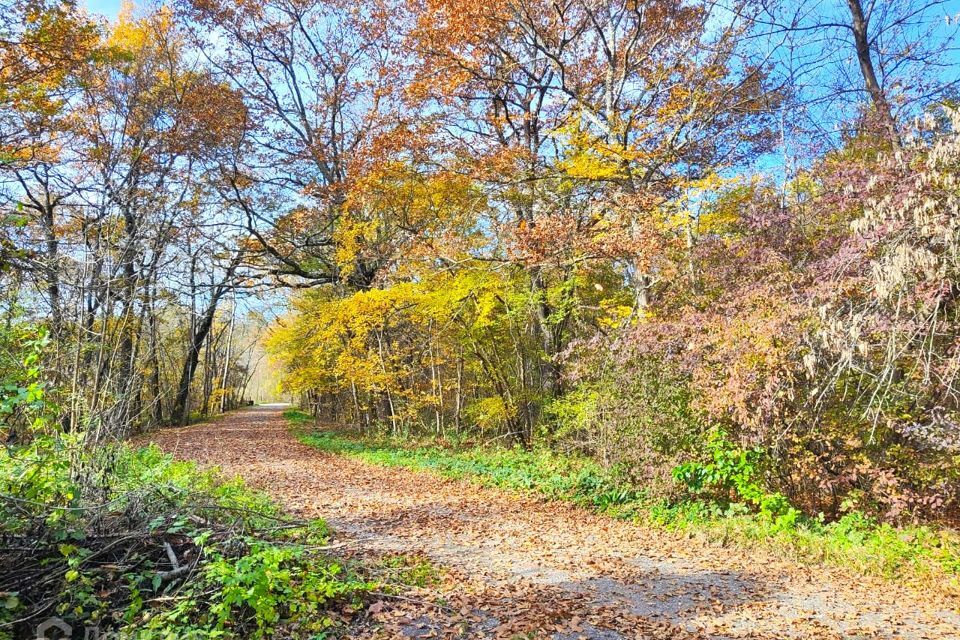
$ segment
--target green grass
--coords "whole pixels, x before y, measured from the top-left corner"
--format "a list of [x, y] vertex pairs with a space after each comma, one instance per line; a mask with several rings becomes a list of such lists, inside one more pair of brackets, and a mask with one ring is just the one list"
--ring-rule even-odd
[[820, 563], [846, 568], [854, 573], [927, 583], [946, 593], [960, 594], [960, 537], [953, 531], [926, 526], [899, 528], [877, 522], [855, 511], [830, 524], [807, 516], [786, 524], [750, 511], [744, 505], [720, 505], [693, 500], [670, 504], [647, 499], [641, 489], [630, 486], [589, 458], [561, 454], [550, 450], [495, 447], [452, 447], [425, 440], [362, 437], [342, 432], [308, 430], [313, 418], [293, 409], [284, 414], [298, 430], [300, 440], [312, 447], [386, 466], [401, 466], [455, 478], [465, 478], [482, 485], [522, 491], [531, 491], [546, 498], [569, 501], [614, 517], [628, 519], [721, 543], [772, 549], [800, 561]]

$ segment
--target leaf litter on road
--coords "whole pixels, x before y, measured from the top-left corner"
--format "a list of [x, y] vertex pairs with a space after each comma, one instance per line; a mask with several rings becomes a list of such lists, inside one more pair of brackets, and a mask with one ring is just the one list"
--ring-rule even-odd
[[576, 506], [396, 467], [382, 467], [301, 445], [290, 431], [279, 407], [262, 407], [232, 414], [216, 422], [158, 432], [150, 438], [173, 455], [221, 467], [226, 474], [237, 474], [282, 502], [293, 514], [327, 519], [352, 554], [361, 558], [400, 553], [424, 556], [444, 570], [437, 584], [411, 588], [401, 596], [376, 599], [354, 623], [351, 638], [642, 638], [661, 639], [744, 638], [756, 640], [870, 638], [960, 639], [960, 617], [956, 603], [877, 578], [851, 576], [839, 570], [799, 564], [771, 553], [723, 548], [695, 539], [595, 514]]

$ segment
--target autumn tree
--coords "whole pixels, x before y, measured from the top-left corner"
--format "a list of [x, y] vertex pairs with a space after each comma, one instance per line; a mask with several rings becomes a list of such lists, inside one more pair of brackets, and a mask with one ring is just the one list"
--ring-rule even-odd
[[562, 389], [558, 357], [570, 339], [567, 312], [577, 303], [565, 298], [571, 279], [590, 261], [619, 261], [632, 276], [639, 306], [648, 306], [656, 258], [672, 240], [664, 207], [683, 193], [683, 185], [734, 167], [770, 147], [770, 114], [779, 99], [767, 82], [763, 61], [751, 59], [738, 44], [751, 27], [749, 20], [713, 9], [709, 3], [689, 5], [680, 2], [593, 4], [584, 1], [555, 4], [507, 2], [480, 5], [443, 2], [414, 3], [417, 20], [412, 38], [422, 61], [422, 73], [412, 90], [428, 97], [448, 113], [468, 171], [483, 183], [497, 203], [506, 256], [527, 270], [536, 304], [531, 329], [540, 342], [543, 355], [535, 358], [539, 381], [530, 380], [550, 398]]
[[[372, 2], [361, 8], [337, 1], [224, 3], [197, 0], [180, 4], [184, 16], [191, 21], [193, 36], [214, 72], [241, 95], [249, 113], [247, 135], [233, 156], [221, 160], [221, 195], [244, 212], [246, 229], [257, 240], [266, 272], [288, 284], [328, 284], [345, 282], [352, 287], [370, 287], [379, 270], [391, 261], [391, 252], [360, 252], [345, 271], [341, 267], [345, 254], [343, 245], [359, 238], [355, 230], [373, 223], [354, 204], [351, 192], [383, 155], [396, 160], [410, 122], [398, 93], [406, 66], [398, 46], [395, 21], [387, 6]], [[213, 33], [223, 45], [212, 51], [201, 45]]]
[[[209, 203], [216, 191], [207, 180], [217, 149], [231, 149], [242, 134], [244, 110], [228, 88], [216, 81], [185, 54], [183, 34], [168, 9], [136, 17], [128, 4], [110, 27], [90, 22], [69, 3], [27, 9], [22, 22], [27, 28], [9, 41], [8, 59], [19, 59], [25, 71], [36, 74], [36, 87], [25, 75], [20, 96], [14, 95], [2, 106], [5, 119], [25, 123], [17, 152], [1, 169], [9, 224], [5, 231], [12, 259], [43, 296], [54, 350], [54, 379], [60, 388], [66, 424], [88, 428], [91, 441], [121, 435], [138, 426], [162, 421], [172, 385], [163, 375], [163, 305], [182, 300], [176, 265], [182, 261], [183, 243], [190, 234], [206, 237], [216, 260], [237, 263], [243, 238], [230, 233], [229, 209]], [[67, 39], [61, 31], [66, 23], [81, 30]], [[79, 35], [84, 38], [85, 55], [75, 52]], [[66, 65], [55, 69], [52, 60]]]
[[860, 124], [879, 131], [889, 141], [899, 144], [903, 126], [930, 104], [952, 94], [958, 80], [953, 59], [957, 51], [957, 25], [950, 2], [942, 0], [907, 0], [891, 4], [874, 0], [847, 0], [840, 2], [810, 0], [803, 2], [768, 2], [752, 18], [779, 60], [778, 71], [790, 83], [794, 97], [794, 120], [801, 116], [808, 121], [803, 127], [819, 137], [834, 135], [836, 128], [848, 133]]

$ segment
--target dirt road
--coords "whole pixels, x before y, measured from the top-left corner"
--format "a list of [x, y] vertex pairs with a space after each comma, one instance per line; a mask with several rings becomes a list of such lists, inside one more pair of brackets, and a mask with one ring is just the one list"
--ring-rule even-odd
[[380, 603], [375, 609], [372, 635], [417, 637], [590, 638], [916, 638], [960, 638], [960, 614], [944, 602], [880, 580], [854, 579], [838, 571], [805, 566], [769, 554], [728, 549], [594, 514], [574, 506], [491, 489], [422, 472], [378, 466], [318, 451], [299, 443], [288, 430], [281, 407], [255, 407], [207, 424], [159, 432], [152, 439], [176, 456], [214, 464], [273, 495], [297, 515], [325, 518], [356, 553], [421, 553], [449, 572], [440, 605], [428, 605], [426, 597]]

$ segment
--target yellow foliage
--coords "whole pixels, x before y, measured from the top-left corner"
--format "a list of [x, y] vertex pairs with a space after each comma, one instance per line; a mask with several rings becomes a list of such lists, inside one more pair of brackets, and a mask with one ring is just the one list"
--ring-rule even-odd
[[469, 241], [476, 212], [485, 202], [468, 177], [453, 172], [442, 170], [428, 173], [420, 171], [405, 161], [384, 160], [369, 169], [350, 185], [339, 224], [334, 234], [337, 264], [343, 279], [355, 272], [357, 260], [374, 258], [386, 254], [404, 253], [406, 267], [429, 248], [435, 251], [445, 243], [444, 233], [452, 230], [459, 241]]
[[670, 205], [671, 213], [668, 217], [668, 227], [678, 230], [689, 228], [694, 235], [711, 234], [723, 234], [731, 232], [740, 221], [740, 214], [743, 203], [751, 197], [755, 185], [751, 182], [744, 183], [742, 176], [725, 177], [717, 173], [711, 173], [703, 178], [689, 181], [683, 185], [681, 197]]
[[353, 387], [371, 393], [388, 392], [404, 396], [410, 406], [430, 406], [437, 401], [428, 388], [409, 389], [409, 379], [418, 361], [426, 357], [423, 336], [436, 343], [430, 357], [434, 365], [445, 362], [463, 341], [487, 339], [498, 331], [510, 304], [522, 305], [524, 300], [517, 297], [515, 283], [481, 266], [460, 271], [455, 274], [440, 271], [421, 280], [400, 282], [389, 287], [359, 291], [345, 297], [338, 297], [332, 289], [308, 291], [294, 300], [291, 313], [276, 323], [266, 339], [267, 350], [283, 370], [283, 388], [292, 392], [315, 390], [336, 391]]
[[637, 150], [608, 144], [590, 132], [583, 122], [582, 117], [572, 118], [570, 124], [557, 130], [554, 135], [564, 140], [566, 150], [564, 155], [557, 163], [557, 168], [567, 176], [574, 179], [603, 181], [625, 178], [625, 171], [629, 164], [637, 160], [640, 154]]
[[169, 36], [173, 28], [173, 19], [171, 10], [165, 6], [147, 18], [139, 19], [135, 17], [133, 3], [128, 0], [123, 0], [117, 19], [108, 36], [106, 44], [118, 52], [135, 53], [155, 44], [158, 39]]

